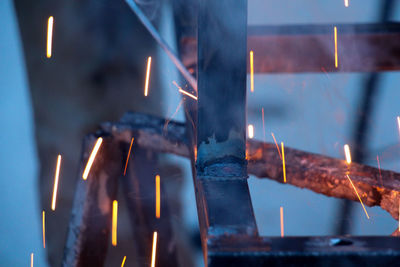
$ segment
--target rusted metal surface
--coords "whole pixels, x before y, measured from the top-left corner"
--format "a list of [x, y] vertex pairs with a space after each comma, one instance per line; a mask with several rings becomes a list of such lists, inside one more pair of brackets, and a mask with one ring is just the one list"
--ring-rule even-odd
[[[273, 26], [248, 26], [247, 48], [254, 51], [254, 73], [285, 73], [308, 72], [359, 72], [382, 71], [392, 71], [400, 69], [400, 23], [385, 23], [383, 24], [346, 24], [324, 25], [295, 25]], [[196, 54], [197, 46], [196, 38], [189, 36], [181, 38], [182, 45], [181, 54], [184, 65], [190, 69], [195, 69], [197, 62]], [[339, 67], [335, 69], [334, 56], [334, 40], [333, 29], [335, 25], [338, 30], [338, 45]]]
[[[393, 218], [398, 219], [398, 205], [400, 197], [400, 174], [392, 171], [379, 169], [361, 164], [352, 163], [349, 167], [344, 160], [298, 150], [285, 146], [285, 155], [287, 178], [287, 183], [301, 188], [305, 188], [327, 196], [347, 199], [359, 202], [346, 176], [348, 172], [365, 205], [372, 206], [380, 206], [391, 214]], [[108, 129], [115, 129], [110, 133], [116, 138], [126, 138], [127, 143], [130, 139], [126, 133], [131, 131], [135, 132], [137, 142], [146, 148], [167, 153], [171, 153], [189, 158], [190, 153], [185, 136], [185, 124], [173, 121], [169, 121], [149, 115], [131, 113], [125, 117], [129, 117], [134, 121], [142, 121], [139, 127], [124, 123], [117, 123]], [[283, 184], [282, 163], [275, 143], [265, 143], [255, 140], [247, 140], [248, 168], [249, 173], [257, 177], [271, 179]]]
[[78, 267], [89, 266], [103, 266], [106, 257], [109, 244], [112, 215], [112, 203], [116, 198], [118, 179], [123, 169], [121, 151], [114, 139], [103, 135], [103, 142], [98, 152], [89, 174], [87, 180], [82, 180], [82, 174], [95, 142], [97, 138], [90, 134], [84, 141], [80, 170], [79, 171], [71, 219], [70, 221], [62, 266], [69, 267], [74, 266]]

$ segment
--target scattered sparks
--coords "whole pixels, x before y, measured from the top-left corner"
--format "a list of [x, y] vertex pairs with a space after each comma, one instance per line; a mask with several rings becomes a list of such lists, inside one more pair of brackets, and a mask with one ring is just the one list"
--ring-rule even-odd
[[118, 209], [118, 203], [115, 199], [113, 202], [112, 219], [112, 244], [113, 246], [117, 246], [117, 227]]
[[338, 54], [337, 39], [337, 28], [335, 25], [334, 30], [334, 34], [335, 50], [335, 68], [338, 68]]
[[148, 91], [150, 75], [151, 63], [152, 58], [150, 57], [148, 57], [147, 63], [146, 78], [145, 83], [144, 96], [148, 97]]
[[397, 120], [399, 135], [400, 133], [400, 116], [397, 116]]
[[382, 179], [381, 170], [379, 158], [378, 154], [377, 156], [377, 160], [379, 172], [381, 185], [383, 188], [383, 183]]
[[344, 0], [344, 3], [345, 7], [349, 7], [349, 0]]
[[345, 144], [344, 147], [345, 156], [347, 164], [351, 164], [352, 160], [351, 161], [351, 156], [350, 149], [348, 144]]
[[264, 108], [262, 108], [262, 118], [263, 132], [263, 140], [265, 144], [266, 141], [266, 136], [265, 127], [264, 112]]
[[356, 188], [353, 183], [349, 176], [350, 175], [346, 175], [355, 192], [361, 204], [368, 219], [370, 218], [361, 199], [356, 189]]
[[154, 232], [153, 235], [153, 239], [152, 252], [151, 263], [151, 267], [155, 267], [156, 250], [157, 244], [157, 232]]
[[54, 20], [53, 16], [50, 16], [48, 20], [47, 37], [47, 58], [51, 58], [52, 54], [52, 47], [53, 29]]
[[254, 54], [252, 50], [250, 52], [250, 80], [251, 88], [251, 92], [254, 92], [254, 57], [253, 59], [254, 55]]
[[30, 257], [31, 259], [31, 267], [33, 267], [34, 259], [34, 253], [31, 253]]
[[160, 190], [160, 176], [156, 174], [155, 181], [156, 189], [155, 187], [156, 193], [156, 208], [155, 215], [158, 220], [160, 217], [161, 197], [160, 199], [160, 195], [161, 193]]
[[126, 173], [127, 168], [130, 155], [132, 146], [133, 144], [134, 138], [132, 137], [128, 153], [125, 166], [124, 171], [124, 175], [125, 177]]
[[284, 237], [284, 224], [283, 211], [283, 207], [280, 207], [280, 223], [281, 233], [281, 237]]
[[172, 83], [178, 88], [179, 92], [183, 94], [188, 96], [197, 101], [198, 99], [198, 97], [184, 90], [174, 81]]
[[282, 160], [282, 157], [279, 147], [275, 138], [274, 134], [271, 132], [271, 134], [272, 136], [278, 151], [280, 157]]
[[285, 160], [284, 147], [284, 143], [282, 142], [281, 141], [282, 157], [283, 173], [284, 183], [286, 183], [286, 175]]
[[61, 159], [62, 159], [61, 155], [58, 155], [57, 160], [56, 170], [55, 174], [54, 183], [52, 199], [51, 209], [54, 211], [55, 211], [56, 205], [56, 201], [58, 188], [59, 178], [60, 171]]
[[43, 244], [44, 249], [45, 247], [45, 212], [43, 209], [42, 214], [42, 232]]
[[251, 140], [254, 136], [254, 126], [251, 124], [249, 124], [248, 127], [248, 136]]
[[125, 267], [124, 266], [126, 260], [126, 257], [125, 255], [121, 264], [121, 267]]
[[99, 137], [96, 142], [94, 147], [89, 158], [83, 174], [83, 179], [86, 180], [88, 176], [93, 163], [97, 153], [102, 143], [103, 139], [100, 137]]

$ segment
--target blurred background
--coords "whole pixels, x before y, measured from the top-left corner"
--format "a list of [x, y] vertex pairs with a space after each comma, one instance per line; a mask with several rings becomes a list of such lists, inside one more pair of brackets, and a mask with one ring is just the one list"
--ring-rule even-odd
[[[83, 137], [96, 130], [99, 123], [106, 121], [117, 121], [129, 109], [184, 121], [184, 111], [179, 107], [180, 95], [172, 82], [180, 79], [177, 70], [144, 29], [124, 1], [98, 0], [74, 1], [26, 0], [2, 0], [0, 4], [0, 196], [2, 220], [0, 220], [0, 266], [27, 266], [33, 252], [36, 266], [60, 266], [76, 181]], [[273, 142], [271, 131], [279, 142], [284, 141], [286, 146], [343, 159], [343, 145], [347, 143], [352, 147], [360, 144], [364, 149], [357, 153], [358, 161], [375, 167], [379, 155], [381, 168], [400, 172], [399, 155], [399, 134], [395, 117], [400, 114], [399, 105], [400, 91], [397, 87], [400, 81], [400, 75], [394, 71], [378, 74], [363, 73], [265, 74], [255, 76], [255, 92], [248, 95], [247, 123], [254, 125], [256, 139]], [[366, 208], [371, 218], [367, 219], [359, 203], [349, 204], [342, 200], [331, 198], [289, 185], [249, 177], [249, 185], [260, 235], [280, 236], [279, 206], [284, 206], [286, 236], [348, 234], [357, 235], [390, 235], [398, 223], [386, 212], [378, 208]], [[248, 0], [248, 24], [254, 25], [369, 23], [400, 20], [400, 6], [395, 1], [351, 0], [347, 9], [342, 0], [315, 1], [311, 0]], [[195, 200], [189, 160], [164, 154], [161, 158], [161, 174], [170, 184], [172, 203], [177, 203], [174, 222], [181, 232], [181, 263], [191, 263], [185, 266], [202, 266], [202, 261]], [[173, 9], [186, 4], [185, 1], [143, 1], [140, 6], [170, 45], [177, 51]], [[110, 246], [106, 266], [118, 266], [123, 256], [127, 255], [126, 266], [134, 266], [128, 259], [135, 256], [126, 206], [121, 198], [118, 230], [119, 242], [116, 248]], [[63, 156], [56, 212], [50, 210], [54, 173], [58, 153]], [[46, 42], [47, 22], [48, 16], [54, 16], [53, 56], [46, 59]], [[147, 56], [153, 57], [149, 97], [142, 96]], [[41, 211], [46, 210], [46, 249], [42, 247]], [[358, 139], [360, 118], [365, 118], [364, 140]], [[265, 138], [261, 115], [262, 107], [265, 111]], [[362, 104], [370, 99], [367, 106]]]

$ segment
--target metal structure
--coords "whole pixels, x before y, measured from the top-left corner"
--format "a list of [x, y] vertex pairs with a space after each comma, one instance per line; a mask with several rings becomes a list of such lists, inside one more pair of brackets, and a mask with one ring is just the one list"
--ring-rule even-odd
[[[163, 219], [155, 220], [153, 215], [154, 199], [154, 150], [188, 156], [191, 161], [205, 266], [279, 266], [286, 265], [323, 266], [394, 265], [400, 258], [400, 241], [395, 237], [351, 237], [347, 236], [270, 238], [259, 236], [247, 183], [246, 134], [246, 63], [247, 47], [252, 47], [261, 58], [254, 69], [259, 72], [361, 71], [397, 70], [400, 66], [400, 28], [399, 24], [357, 25], [337, 26], [341, 31], [341, 46], [351, 46], [340, 49], [341, 54], [358, 52], [357, 47], [364, 47], [358, 55], [365, 61], [342, 57], [337, 71], [333, 66], [332, 26], [293, 27], [247, 28], [247, 0], [200, 0], [197, 9], [197, 42], [193, 37], [193, 27], [186, 32], [184, 25], [178, 22], [182, 61], [190, 70], [196, 67], [197, 85], [198, 102], [185, 96], [186, 125], [129, 113], [118, 124], [104, 124], [97, 136], [89, 136], [85, 141], [82, 163], [86, 162], [95, 137], [102, 136], [105, 141], [105, 150], [95, 164], [87, 181], [79, 180], [64, 258], [64, 266], [102, 266], [106, 252], [111, 220], [111, 201], [116, 197], [117, 177], [121, 177], [130, 139], [135, 136], [135, 153], [142, 155], [129, 168], [125, 182], [126, 194], [133, 190], [137, 194], [130, 206], [135, 241], [143, 245], [140, 255], [149, 256], [151, 248], [151, 232], [157, 228], [164, 246], [172, 249], [160, 250], [158, 257], [158, 266], [178, 266], [167, 208], [163, 210]], [[302, 46], [313, 50], [298, 52], [295, 47], [298, 41], [309, 45]], [[129, 4], [136, 13], [140, 12], [134, 2], [129, 0]], [[389, 178], [397, 185], [398, 173]], [[314, 61], [309, 59], [310, 54], [318, 53]], [[283, 171], [279, 168], [274, 175], [281, 176]], [[181, 68], [187, 78], [189, 72]], [[270, 63], [262, 59], [264, 54]], [[175, 64], [180, 64], [175, 55]], [[95, 220], [96, 227], [91, 227]]]

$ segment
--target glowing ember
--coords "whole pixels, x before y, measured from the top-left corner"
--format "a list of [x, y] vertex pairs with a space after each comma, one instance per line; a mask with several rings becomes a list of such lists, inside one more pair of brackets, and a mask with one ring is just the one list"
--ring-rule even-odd
[[283, 211], [283, 207], [280, 207], [280, 223], [281, 233], [281, 237], [284, 237], [284, 226]]
[[368, 219], [369, 219], [369, 216], [361, 199], [356, 189], [356, 188], [353, 183], [349, 176], [350, 175], [346, 175], [355, 192], [361, 204]]
[[160, 176], [156, 174], [155, 181], [156, 189], [155, 187], [156, 193], [156, 208], [155, 215], [158, 220], [160, 217], [160, 210], [161, 204], [160, 193], [161, 195], [160, 188]]
[[335, 50], [335, 68], [338, 68], [338, 54], [337, 39], [337, 28], [335, 25], [334, 30], [334, 34]]
[[349, 6], [349, 0], [344, 0], [344, 4], [346, 8], [347, 7]]
[[48, 20], [47, 37], [47, 58], [51, 58], [52, 54], [52, 46], [53, 28], [54, 20], [53, 16], [50, 16]]
[[345, 144], [344, 147], [345, 156], [347, 164], [351, 164], [352, 160], [351, 161], [351, 156], [350, 149], [348, 144]]
[[126, 260], [126, 257], [125, 255], [121, 264], [121, 267], [125, 267], [124, 266]]
[[285, 143], [281, 142], [282, 155], [282, 159], [283, 173], [284, 183], [286, 183], [286, 175], [285, 160], [284, 148], [284, 144]]
[[44, 249], [45, 247], [45, 212], [43, 209], [42, 214], [42, 232], [43, 244]]
[[383, 188], [383, 183], [382, 178], [380, 164], [379, 157], [377, 154], [377, 160], [379, 172], [381, 185]]
[[249, 124], [248, 127], [248, 136], [251, 140], [254, 136], [254, 126], [251, 124]]
[[251, 88], [251, 92], [254, 92], [254, 57], [253, 59], [254, 54], [253, 51], [250, 51], [250, 80]]
[[31, 260], [31, 267], [33, 267], [34, 257], [34, 253], [31, 253], [31, 258], [30, 256]]
[[54, 211], [55, 211], [56, 205], [56, 201], [58, 188], [59, 178], [60, 169], [61, 161], [61, 155], [58, 155], [57, 160], [56, 170], [55, 174], [54, 183], [52, 199], [51, 209]]
[[263, 140], [265, 144], [266, 141], [266, 136], [265, 127], [264, 112], [264, 108], [262, 108], [262, 118], [263, 132]]
[[117, 246], [117, 227], [118, 209], [118, 203], [115, 199], [113, 202], [112, 219], [112, 244], [113, 246]]
[[282, 161], [282, 156], [278, 145], [274, 135], [271, 131], [271, 134], [272, 136], [278, 151], [279, 155]]
[[124, 177], [126, 174], [126, 172], [129, 159], [131, 151], [132, 146], [133, 144], [134, 138], [132, 137], [128, 153], [125, 166], [124, 171]]
[[157, 232], [154, 232], [153, 235], [153, 239], [152, 252], [151, 263], [151, 267], [155, 267], [156, 250], [157, 244]]
[[151, 63], [152, 58], [150, 57], [148, 57], [147, 63], [146, 78], [145, 83], [144, 96], [148, 97], [148, 91], [150, 75]]
[[86, 180], [88, 176], [93, 163], [99, 149], [102, 143], [103, 139], [100, 137], [99, 137], [96, 142], [94, 147], [89, 158], [84, 171], [83, 174], [82, 178], [85, 180]]
[[172, 83], [178, 88], [179, 92], [183, 94], [188, 96], [197, 101], [198, 99], [198, 97], [184, 90], [174, 81]]

